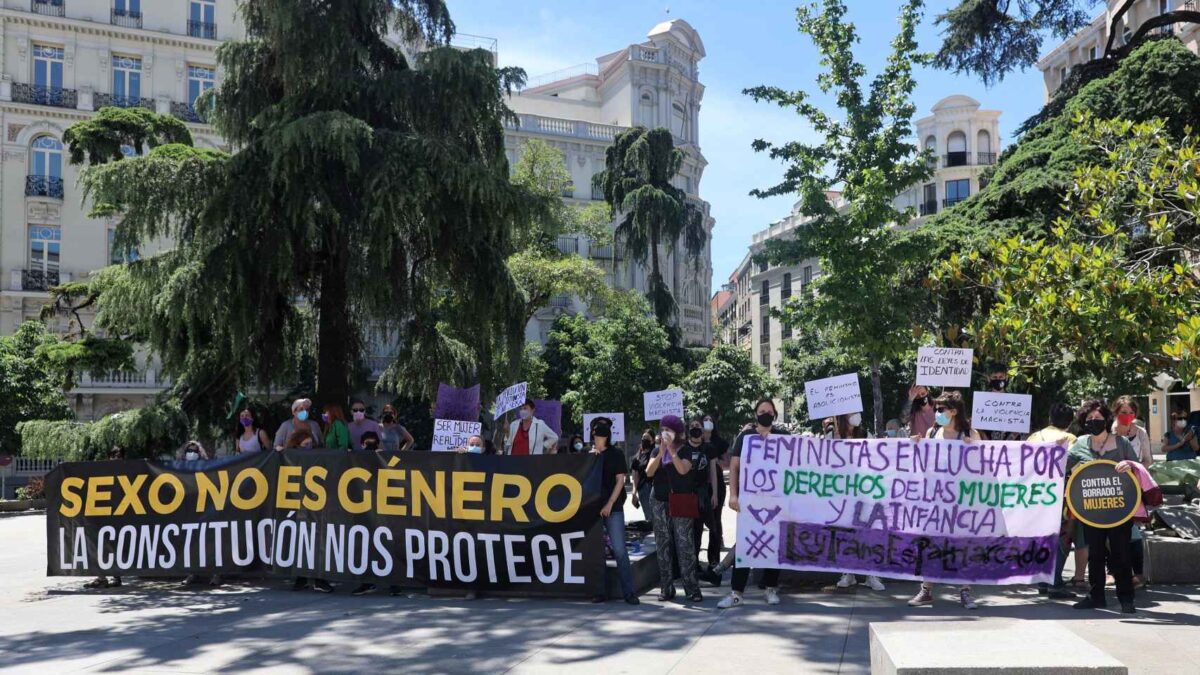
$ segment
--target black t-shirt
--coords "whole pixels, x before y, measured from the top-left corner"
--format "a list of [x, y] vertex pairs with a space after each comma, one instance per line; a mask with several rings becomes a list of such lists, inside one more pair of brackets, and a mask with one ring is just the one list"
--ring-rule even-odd
[[[711, 434], [708, 442], [717, 450], [716, 458], [719, 458], [727, 453], [729, 449], [729, 443], [714, 430]], [[711, 456], [710, 459], [714, 459]]]
[[[654, 484], [653, 490], [654, 498], [660, 501], [668, 501], [670, 493], [695, 493], [695, 481], [692, 474], [682, 475], [675, 469], [674, 463], [663, 462], [659, 467], [653, 478]], [[693, 462], [693, 470], [696, 463], [695, 457], [696, 451], [686, 444], [674, 453], [682, 459]], [[656, 457], [660, 451], [656, 451]]]
[[653, 455], [653, 450], [642, 454], [640, 448], [631, 460], [630, 467], [631, 472], [636, 476], [639, 488], [650, 480], [646, 474], [646, 468]]
[[720, 451], [710, 442], [702, 442], [697, 446], [687, 446], [695, 452], [692, 471], [697, 491], [706, 491], [710, 488], [709, 473], [710, 463], [720, 456]]
[[[740, 457], [742, 452], [745, 437], [759, 433], [755, 429], [739, 432], [733, 443], [729, 448], [728, 454], [732, 457]], [[774, 434], [787, 435], [789, 432], [782, 427], [776, 426], [772, 426], [770, 434]]]
[[[618, 474], [628, 474], [628, 469], [623, 450], [610, 446], [601, 453], [601, 458], [603, 463], [602, 484], [604, 504], [606, 503], [616, 484], [616, 478]], [[617, 510], [622, 508], [626, 498], [623, 484], [622, 488], [612, 509]]]

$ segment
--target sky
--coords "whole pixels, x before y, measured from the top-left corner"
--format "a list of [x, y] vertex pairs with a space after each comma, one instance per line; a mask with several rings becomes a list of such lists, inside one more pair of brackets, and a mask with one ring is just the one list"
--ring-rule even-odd
[[[597, 57], [643, 41], [651, 28], [663, 20], [685, 18], [700, 34], [708, 56], [699, 63], [700, 81], [705, 87], [699, 122], [699, 146], [708, 163], [700, 185], [700, 196], [709, 202], [715, 222], [713, 237], [713, 292], [720, 290], [747, 251], [753, 233], [786, 216], [794, 200], [786, 196], [763, 200], [749, 195], [750, 190], [776, 185], [785, 167], [752, 150], [751, 144], [756, 137], [779, 142], [816, 140], [812, 130], [794, 112], [751, 100], [740, 92], [747, 87], [763, 84], [805, 90], [828, 112], [836, 112], [832, 99], [818, 90], [819, 56], [808, 37], [797, 32], [795, 18], [796, 0], [476, 0], [447, 0], [459, 33], [497, 38], [500, 65], [524, 67], [530, 78], [580, 64], [593, 63]], [[1013, 73], [989, 89], [977, 77], [924, 68], [917, 71], [916, 119], [929, 114], [934, 103], [950, 94], [964, 94], [978, 100], [983, 108], [1002, 111], [999, 123], [1005, 146], [1011, 142], [1014, 129], [1043, 105], [1043, 79], [1036, 69]], [[855, 24], [860, 40], [854, 52], [872, 76], [882, 67], [897, 27], [899, 0], [847, 0], [848, 19]], [[918, 35], [921, 49], [934, 52], [941, 44], [940, 31], [933, 19], [954, 4], [956, 0], [929, 0]], [[1043, 44], [1043, 55], [1058, 43], [1052, 37]]]

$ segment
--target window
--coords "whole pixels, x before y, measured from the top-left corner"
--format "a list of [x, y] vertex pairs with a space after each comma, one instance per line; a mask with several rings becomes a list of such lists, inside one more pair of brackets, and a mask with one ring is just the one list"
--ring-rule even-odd
[[770, 369], [771, 365], [769, 353], [767, 351], [763, 351], [760, 360], [761, 365], [768, 370]]
[[924, 184], [923, 191], [922, 201], [919, 208], [919, 212], [921, 216], [931, 215], [937, 212], [936, 184]]
[[188, 105], [190, 110], [194, 112], [195, 110], [196, 101], [201, 94], [211, 89], [215, 86], [215, 69], [201, 66], [188, 66]]
[[114, 9], [117, 13], [124, 14], [139, 15], [141, 12], [140, 8], [141, 0], [114, 0]]
[[789, 273], [784, 274], [781, 289], [781, 303], [792, 297], [792, 275]]
[[947, 153], [945, 159], [945, 166], [950, 167], [967, 165], [969, 162], [967, 155], [967, 142], [966, 135], [961, 131], [956, 130], [950, 133], [947, 140]]
[[36, 138], [31, 145], [32, 155], [31, 174], [36, 176], [62, 178], [62, 153], [63, 147], [61, 142], [52, 136], [44, 135]]
[[115, 230], [110, 228], [107, 232], [107, 242], [109, 254], [109, 264], [113, 265], [133, 262], [139, 260], [139, 253], [137, 249], [132, 249], [118, 250], [114, 242], [115, 236]]
[[767, 271], [768, 265], [765, 260], [759, 260], [757, 263], [757, 268], [759, 273], [763, 273]]
[[112, 59], [113, 75], [113, 84], [112, 93], [115, 106], [127, 107], [131, 101], [134, 106], [140, 98], [140, 82], [142, 63], [141, 58], [114, 55]]
[[1061, 66], [1058, 71], [1058, 75], [1059, 85], [1063, 84], [1067, 80], [1069, 72], [1068, 68], [1065, 66]]
[[[57, 227], [41, 225], [30, 225], [28, 230], [29, 242], [29, 252], [28, 267], [30, 272], [41, 275], [45, 279], [56, 277], [59, 271], [61, 247], [61, 228]], [[56, 279], [52, 285], [58, 284]]]
[[1158, 5], [1159, 10], [1159, 14], [1165, 14], [1171, 11], [1171, 5], [1170, 0], [1159, 0]]
[[63, 85], [64, 49], [60, 47], [34, 44], [33, 48], [34, 64], [34, 83], [38, 88], [55, 89], [61, 89]]
[[759, 305], [764, 306], [769, 305], [769, 281], [765, 280], [762, 282], [759, 301]]
[[812, 292], [811, 286], [812, 280], [812, 266], [805, 266], [802, 270], [802, 292], [808, 292], [811, 296]]
[[1088, 56], [1090, 62], [1096, 60], [1098, 53], [1098, 45], [1093, 45], [1088, 48]]
[[954, 180], [946, 181], [946, 193], [945, 206], [949, 207], [957, 203], [966, 199], [970, 194], [969, 179]]
[[996, 155], [992, 149], [990, 133], [986, 130], [980, 129], [977, 134], [976, 150], [977, 154], [977, 164], [984, 165], [990, 165], [995, 163], [996, 159]]
[[209, 39], [216, 39], [215, 8], [215, 0], [190, 0], [188, 26], [188, 34], [193, 37]]

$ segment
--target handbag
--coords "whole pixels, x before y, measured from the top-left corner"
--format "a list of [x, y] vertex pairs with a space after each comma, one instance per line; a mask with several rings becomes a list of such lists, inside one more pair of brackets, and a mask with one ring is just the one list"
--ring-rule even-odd
[[681, 493], [671, 492], [669, 495], [668, 506], [668, 510], [670, 517], [696, 519], [700, 518], [699, 501], [698, 496], [694, 493]]

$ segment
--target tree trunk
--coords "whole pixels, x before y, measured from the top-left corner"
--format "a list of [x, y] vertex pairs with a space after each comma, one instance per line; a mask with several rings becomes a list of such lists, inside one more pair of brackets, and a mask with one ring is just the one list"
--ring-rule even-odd
[[322, 270], [321, 287], [318, 303], [317, 386], [317, 391], [314, 397], [318, 405], [333, 403], [346, 407], [350, 395], [349, 386], [349, 374], [353, 354], [357, 345], [349, 318], [347, 279], [348, 255], [344, 249], [331, 251]]
[[881, 380], [880, 363], [877, 357], [871, 358], [871, 380], [873, 404], [873, 414], [875, 427], [874, 432], [877, 438], [881, 435], [885, 427], [885, 423], [883, 417], [883, 406]]

